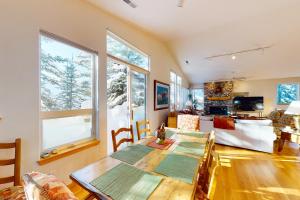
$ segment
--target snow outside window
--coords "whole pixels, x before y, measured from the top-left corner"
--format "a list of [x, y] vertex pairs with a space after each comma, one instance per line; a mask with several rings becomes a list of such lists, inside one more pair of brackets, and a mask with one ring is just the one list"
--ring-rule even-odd
[[41, 109], [42, 145], [43, 151], [55, 148], [62, 145], [68, 144], [94, 137], [94, 111], [95, 85], [95, 69], [97, 57], [96, 53], [81, 49], [70, 44], [62, 39], [46, 33], [41, 33], [40, 38], [40, 87]]
[[144, 69], [149, 71], [149, 66], [150, 62], [149, 60], [149, 56], [148, 56], [139, 50], [123, 40], [118, 37], [112, 33], [109, 32], [107, 35], [107, 52], [108, 54], [120, 59], [124, 61]]

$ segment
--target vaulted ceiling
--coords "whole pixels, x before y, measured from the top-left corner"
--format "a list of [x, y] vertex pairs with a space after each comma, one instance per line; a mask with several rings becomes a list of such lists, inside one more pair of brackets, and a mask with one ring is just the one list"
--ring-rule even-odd
[[[224, 1], [216, 0], [185, 0], [182, 8], [177, 7], [178, 0], [132, 0], [137, 4], [137, 8], [132, 8], [121, 0], [87, 0], [115, 15], [133, 23], [157, 36], [167, 44], [185, 73], [192, 84], [198, 84], [206, 81], [244, 77], [248, 79], [259, 79], [293, 77], [300, 76], [300, 0], [228, 0]], [[258, 48], [271, 45], [271, 48], [263, 50], [250, 52], [239, 54], [235, 54], [236, 60], [232, 60], [232, 55], [209, 59], [205, 58], [212, 56], [222, 54], [230, 54], [235, 52]]]

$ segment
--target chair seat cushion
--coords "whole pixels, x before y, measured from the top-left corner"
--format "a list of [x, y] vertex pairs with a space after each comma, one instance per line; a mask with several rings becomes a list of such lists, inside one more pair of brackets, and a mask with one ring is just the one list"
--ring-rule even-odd
[[50, 200], [77, 200], [77, 199], [64, 183], [53, 175], [50, 175], [37, 172], [33, 172], [31, 173], [25, 174], [23, 178], [25, 182], [25, 188], [26, 194], [29, 199]]
[[2, 190], [0, 190], [0, 200], [26, 200], [25, 191], [24, 193], [24, 188], [21, 186], [11, 186], [13, 187], [6, 188]]

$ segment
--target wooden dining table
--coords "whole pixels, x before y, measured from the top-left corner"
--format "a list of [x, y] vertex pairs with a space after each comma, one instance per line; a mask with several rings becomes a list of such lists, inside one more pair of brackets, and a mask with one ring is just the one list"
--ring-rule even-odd
[[[178, 129], [168, 129], [176, 133], [170, 138], [176, 141], [166, 150], [155, 149], [145, 156], [135, 164], [133, 166], [137, 168], [151, 173], [151, 174], [163, 177], [162, 181], [148, 198], [150, 200], [188, 200], [193, 199], [195, 194], [197, 183], [197, 170], [195, 171], [193, 180], [192, 185], [177, 179], [169, 177], [153, 172], [154, 170], [166, 156], [173, 151], [180, 142], [193, 142], [206, 143], [208, 138], [208, 132], [205, 137], [201, 138], [179, 134], [177, 134]], [[90, 182], [102, 175], [122, 162], [109, 156], [106, 157], [75, 172], [70, 175], [70, 178], [86, 190], [97, 199], [110, 199], [112, 198], [104, 194], [94, 187]], [[151, 140], [153, 140], [153, 136], [149, 136], [137, 142], [136, 144], [147, 144]], [[198, 169], [203, 159], [203, 156], [195, 156], [187, 155], [198, 159], [198, 165], [196, 169]], [[185, 153], [177, 153], [183, 155]]]

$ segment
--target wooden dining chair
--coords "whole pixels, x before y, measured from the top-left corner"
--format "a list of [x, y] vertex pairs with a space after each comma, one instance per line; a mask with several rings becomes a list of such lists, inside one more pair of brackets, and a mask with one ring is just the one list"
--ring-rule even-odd
[[[116, 131], [114, 130], [111, 131], [112, 136], [113, 148], [114, 152], [116, 152], [118, 148], [122, 143], [129, 142], [134, 143], [134, 141], [133, 128], [131, 124], [130, 127], [131, 128], [121, 128]], [[117, 142], [116, 136], [120, 134], [120, 133], [124, 133], [122, 132], [129, 132], [131, 136], [131, 138], [125, 138], [125, 137], [121, 139]]]
[[[141, 121], [136, 121], [136, 125], [137, 133], [138, 140], [142, 139], [141, 138], [141, 136], [144, 132], [146, 135], [146, 137], [148, 133], [149, 135], [151, 131], [149, 127], [150, 127], [150, 123], [149, 120], [143, 120]], [[144, 127], [142, 130], [141, 126], [145, 126]]]
[[0, 184], [14, 183], [14, 186], [20, 186], [21, 184], [20, 167], [21, 169], [21, 139], [19, 138], [17, 139], [16, 139], [14, 143], [0, 143], [0, 150], [3, 149], [15, 149], [15, 155], [13, 159], [1, 160], [0, 161], [0, 166], [3, 166], [14, 165], [14, 175], [12, 176], [1, 178], [0, 179]]

